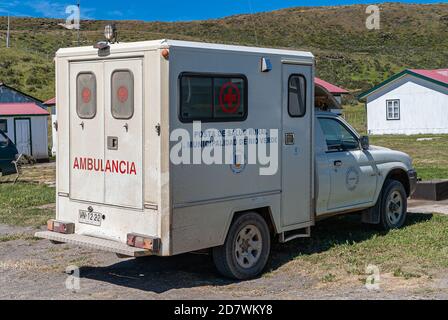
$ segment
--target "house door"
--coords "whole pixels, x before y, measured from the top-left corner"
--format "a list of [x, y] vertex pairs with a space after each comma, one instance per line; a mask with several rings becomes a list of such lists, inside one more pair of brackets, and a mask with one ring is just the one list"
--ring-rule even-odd
[[31, 135], [31, 123], [30, 119], [15, 119], [15, 143], [18, 150], [19, 154], [23, 154], [25, 155], [32, 156]]

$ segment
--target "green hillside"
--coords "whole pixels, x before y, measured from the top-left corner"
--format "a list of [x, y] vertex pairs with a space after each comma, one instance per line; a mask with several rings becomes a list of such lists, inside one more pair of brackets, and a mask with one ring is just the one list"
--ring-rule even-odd
[[[120, 21], [118, 24], [120, 41], [133, 41], [166, 38], [274, 47], [292, 48], [312, 51], [317, 57], [317, 75], [356, 92], [366, 89], [405, 68], [437, 68], [448, 67], [448, 4], [422, 5], [410, 5], [389, 3], [380, 5], [381, 11], [381, 30], [368, 30], [365, 26], [366, 15], [364, 5], [329, 7], [300, 7], [250, 15], [239, 15], [216, 20], [171, 23], [130, 21]], [[0, 81], [13, 85], [42, 99], [52, 97], [54, 89], [52, 58], [58, 47], [76, 46], [76, 32], [62, 29], [58, 24], [63, 21], [52, 19], [17, 18], [12, 20], [12, 49], [4, 49], [6, 32], [6, 18], [0, 18]], [[83, 21], [82, 26], [81, 39], [82, 45], [91, 45], [102, 38], [102, 31], [106, 21]]]

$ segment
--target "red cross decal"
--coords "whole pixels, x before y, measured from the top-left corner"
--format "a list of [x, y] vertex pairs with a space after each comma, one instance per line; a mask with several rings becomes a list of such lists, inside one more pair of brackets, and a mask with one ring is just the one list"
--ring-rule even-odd
[[220, 106], [223, 112], [228, 113], [234, 113], [238, 110], [241, 105], [241, 94], [238, 86], [231, 82], [227, 82], [221, 87], [219, 99]]
[[82, 94], [82, 98], [84, 103], [87, 104], [90, 102], [91, 98], [91, 90], [89, 88], [85, 87], [84, 89], [83, 87]]

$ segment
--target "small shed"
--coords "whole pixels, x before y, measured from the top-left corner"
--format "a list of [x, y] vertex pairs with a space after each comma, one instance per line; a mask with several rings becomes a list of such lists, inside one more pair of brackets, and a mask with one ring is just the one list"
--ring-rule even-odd
[[48, 150], [48, 120], [49, 112], [32, 102], [25, 103], [0, 103], [0, 130], [6, 133], [9, 138], [14, 142], [20, 154], [23, 154], [31, 156], [38, 161], [46, 161], [49, 159]]
[[342, 104], [342, 97], [345, 95], [349, 94], [349, 91], [343, 88], [337, 86], [333, 84], [321, 79], [316, 77], [315, 82], [316, 86], [319, 86], [325, 88], [328, 92], [332, 94], [335, 99], [341, 104]]
[[363, 93], [358, 97], [362, 100], [365, 100], [367, 112], [367, 125], [369, 134], [379, 135], [390, 134], [402, 134], [406, 135], [421, 134], [448, 134], [448, 69], [424, 70], [426, 69], [407, 69], [402, 72], [395, 75], [369, 90]]
[[330, 111], [338, 114], [342, 114], [342, 96], [349, 93], [348, 91], [335, 85], [316, 77], [315, 80], [315, 100], [316, 108], [325, 111]]

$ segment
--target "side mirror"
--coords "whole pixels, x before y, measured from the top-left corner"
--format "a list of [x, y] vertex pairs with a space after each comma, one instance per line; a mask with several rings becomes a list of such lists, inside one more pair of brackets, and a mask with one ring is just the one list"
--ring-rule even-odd
[[369, 150], [370, 148], [370, 144], [369, 137], [367, 136], [363, 136], [360, 138], [360, 142], [362, 150]]

